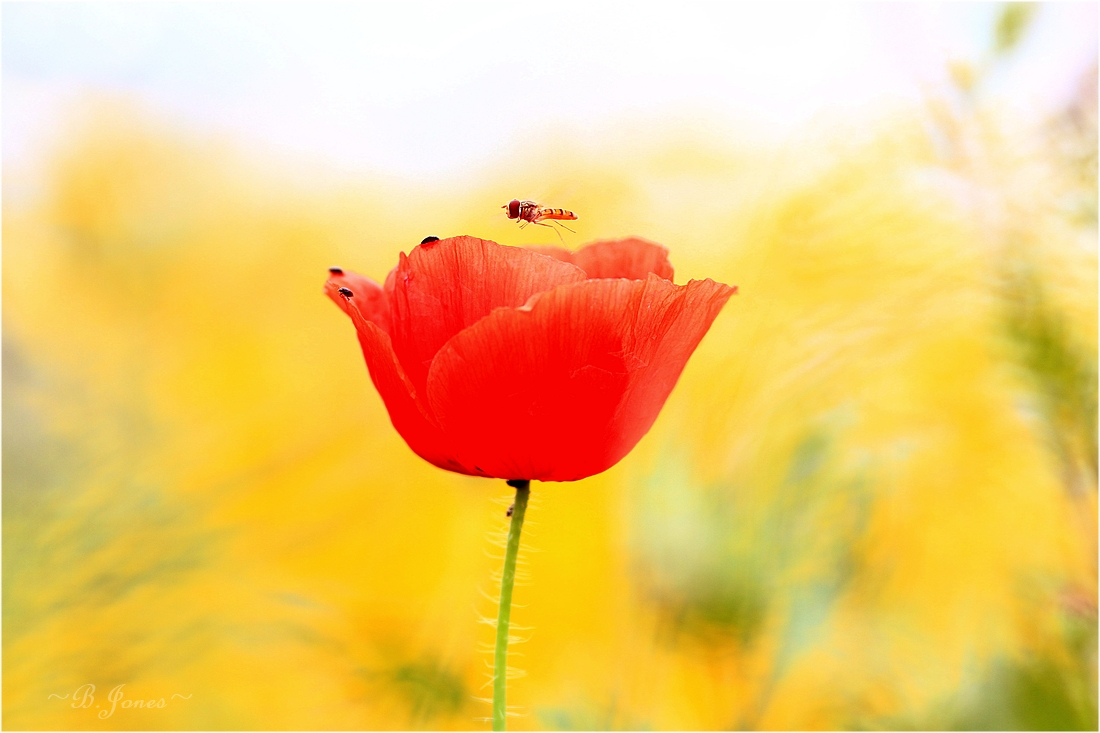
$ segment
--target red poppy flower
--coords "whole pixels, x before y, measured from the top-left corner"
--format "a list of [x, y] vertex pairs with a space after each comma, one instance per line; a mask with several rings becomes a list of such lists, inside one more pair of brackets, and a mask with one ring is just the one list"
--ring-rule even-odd
[[365, 277], [333, 267], [324, 291], [353, 320], [369, 371], [397, 430], [416, 453], [438, 467], [465, 474], [514, 480], [569, 481], [600, 473], [621, 460], [651, 427], [688, 359], [735, 288], [708, 279], [675, 286], [666, 248], [638, 239], [599, 241], [575, 252], [553, 247], [511, 247], [465, 236], [419, 245], [401, 258], [382, 286]]

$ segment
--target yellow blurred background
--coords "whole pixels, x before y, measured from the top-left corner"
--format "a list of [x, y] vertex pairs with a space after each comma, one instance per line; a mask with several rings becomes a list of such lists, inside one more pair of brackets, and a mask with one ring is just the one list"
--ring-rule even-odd
[[[230, 136], [200, 134], [121, 96], [87, 96], [40, 168], [5, 166], [3, 215], [3, 724], [6, 729], [487, 729], [494, 586], [510, 491], [503, 483], [444, 473], [414, 456], [394, 430], [366, 372], [350, 323], [320, 292], [329, 265], [340, 265], [379, 279], [424, 236], [469, 234], [512, 245], [557, 242], [553, 232], [516, 229], [498, 207], [538, 183], [540, 200], [580, 213], [571, 248], [598, 238], [640, 235], [669, 246], [679, 282], [706, 276], [740, 286], [689, 364], [651, 433], [613, 470], [574, 484], [534, 484], [521, 555], [529, 581], [516, 589], [514, 619], [526, 641], [511, 648], [522, 676], [509, 683], [512, 729], [1097, 729], [1097, 294], [1096, 67], [1079, 79], [1073, 100], [1037, 127], [1020, 125], [984, 93], [985, 67], [957, 65], [953, 85], [929, 90], [920, 104], [885, 105], [873, 119], [822, 118], [779, 145], [742, 144], [684, 123], [575, 136], [567, 129], [520, 141], [480, 168], [426, 180], [340, 174], [320, 164], [259, 156]], [[112, 708], [107, 694], [121, 683], [126, 699], [166, 699], [159, 709]], [[998, 15], [996, 54], [1012, 52], [1014, 10]], [[94, 704], [73, 708], [73, 692], [94, 683]]]

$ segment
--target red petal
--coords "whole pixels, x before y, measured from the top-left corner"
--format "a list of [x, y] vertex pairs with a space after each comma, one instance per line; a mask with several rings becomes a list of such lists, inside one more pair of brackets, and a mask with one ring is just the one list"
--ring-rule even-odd
[[532, 250], [578, 266], [592, 279], [601, 278], [625, 278], [637, 280], [645, 279], [650, 272], [669, 281], [673, 280], [674, 270], [668, 259], [668, 250], [662, 246], [639, 238], [626, 238], [615, 240], [603, 240], [592, 243], [575, 252], [553, 246], [538, 245], [527, 247]]
[[452, 438], [458, 460], [467, 467], [476, 466], [483, 474], [507, 479], [576, 480], [605, 470], [620, 460], [650, 428], [690, 356], [734, 289], [711, 280], [693, 281], [682, 287], [651, 274], [646, 280], [604, 279], [568, 284], [541, 295], [522, 308], [501, 308], [447, 342], [434, 360], [428, 379], [428, 401], [442, 429]]
[[[381, 326], [382, 311], [371, 310], [371, 305], [377, 303], [382, 290], [375, 282], [354, 273], [345, 272], [331, 276], [325, 286], [325, 292], [352, 320], [356, 328], [362, 351], [373, 382], [384, 402], [393, 425], [415, 453], [436, 466], [461, 473], [470, 473], [453, 459], [453, 455], [443, 434], [430, 418], [427, 409], [404, 373], [393, 350], [390, 337]], [[353, 296], [350, 300], [338, 291], [343, 286], [353, 291]], [[388, 309], [385, 314], [388, 321]]]
[[[390, 327], [390, 311], [388, 298], [381, 287], [372, 280], [356, 273], [342, 270], [338, 272], [331, 272], [325, 286], [325, 293], [350, 317], [354, 309], [365, 318], [374, 323], [388, 334]], [[352, 292], [355, 306], [353, 310], [349, 300], [339, 293], [339, 288], [346, 288]]]
[[[438, 351], [451, 337], [485, 317], [495, 308], [522, 306], [532, 295], [552, 289], [562, 284], [584, 280], [584, 273], [575, 267], [522, 248], [505, 246], [472, 237], [463, 236], [439, 241], [426, 246], [417, 246], [408, 257], [402, 255], [392, 281], [391, 310], [391, 333], [395, 352], [414, 386], [422, 394], [430, 364]], [[387, 277], [387, 291], [391, 281]]]

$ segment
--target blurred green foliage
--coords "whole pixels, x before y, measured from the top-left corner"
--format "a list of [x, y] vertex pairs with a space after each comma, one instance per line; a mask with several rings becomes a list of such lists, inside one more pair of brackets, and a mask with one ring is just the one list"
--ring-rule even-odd
[[1000, 4], [995, 22], [993, 48], [995, 54], [1000, 55], [1006, 54], [1015, 49], [1025, 35], [1039, 7], [1039, 3], [1031, 2], [1007, 2]]
[[536, 718], [543, 728], [550, 730], [571, 731], [648, 731], [654, 729], [650, 724], [631, 716], [629, 710], [623, 710], [616, 699], [612, 698], [608, 705], [600, 706], [591, 701], [580, 701], [571, 706], [552, 707], [548, 706], [540, 708], [536, 711]]
[[1048, 439], [1062, 464], [1068, 489], [1077, 493], [1094, 487], [1097, 470], [1097, 362], [1095, 352], [1077, 342], [1063, 315], [1048, 300], [1041, 281], [1024, 261], [1016, 260], [1005, 277], [1005, 295], [1007, 331], [1020, 364], [1032, 383], [1032, 391], [1047, 428]]
[[732, 724], [738, 728], [754, 728], [777, 684], [799, 653], [811, 645], [838, 599], [855, 577], [858, 566], [857, 553], [871, 507], [870, 487], [862, 472], [851, 476], [838, 469], [832, 435], [838, 428], [832, 425], [811, 431], [796, 443], [788, 458], [786, 474], [775, 485], [759, 486], [722, 482], [704, 487], [693, 485], [686, 464], [669, 458], [645, 483], [633, 505], [632, 529], [636, 582], [642, 595], [659, 611], [666, 640], [674, 644], [685, 638], [714, 647], [731, 642], [742, 648], [750, 646], [769, 628], [779, 641], [756, 699]]
[[455, 674], [435, 659], [423, 659], [396, 665], [384, 674], [385, 682], [397, 690], [404, 699], [409, 711], [412, 724], [417, 727], [442, 715], [450, 716], [459, 713], [470, 701], [470, 694], [462, 677]]

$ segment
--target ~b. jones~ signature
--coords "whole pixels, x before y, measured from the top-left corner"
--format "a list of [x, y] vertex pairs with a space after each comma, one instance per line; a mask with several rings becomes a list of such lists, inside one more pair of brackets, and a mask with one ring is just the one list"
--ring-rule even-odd
[[[192, 695], [172, 694], [168, 701], [163, 697], [152, 699], [134, 699], [126, 698], [123, 690], [125, 683], [114, 686], [107, 695], [106, 702], [97, 704], [95, 695], [96, 685], [89, 683], [81, 686], [71, 693], [71, 708], [94, 708], [100, 710], [97, 714], [100, 719], [108, 719], [115, 713], [116, 708], [129, 709], [152, 709], [165, 708], [170, 700], [189, 700]], [[50, 694], [47, 699], [70, 700], [70, 693], [64, 695]], [[104, 706], [109, 702], [109, 708]]]

